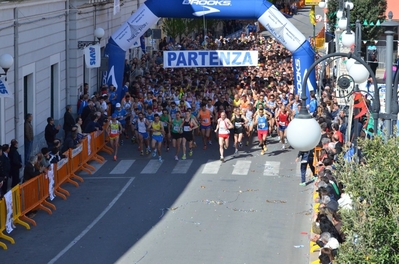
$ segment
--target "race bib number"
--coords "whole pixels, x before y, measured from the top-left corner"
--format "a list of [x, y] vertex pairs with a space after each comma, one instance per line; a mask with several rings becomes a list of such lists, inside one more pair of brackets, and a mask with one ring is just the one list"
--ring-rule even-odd
[[190, 126], [184, 126], [184, 128], [183, 128], [185, 132], [187, 132], [191, 131], [191, 130]]
[[235, 122], [235, 127], [241, 127], [243, 125], [239, 122]]
[[279, 122], [279, 125], [282, 126], [286, 126], [286, 122]]
[[265, 128], [265, 123], [259, 123], [258, 126], [258, 128], [262, 129]]
[[116, 129], [112, 129], [111, 132], [111, 134], [118, 134], [118, 130]]
[[207, 119], [206, 117], [204, 120], [203, 118], [203, 123], [208, 123], [209, 121], [208, 117]]
[[176, 132], [180, 131], [180, 127], [178, 126], [174, 126], [174, 131], [178, 131]]

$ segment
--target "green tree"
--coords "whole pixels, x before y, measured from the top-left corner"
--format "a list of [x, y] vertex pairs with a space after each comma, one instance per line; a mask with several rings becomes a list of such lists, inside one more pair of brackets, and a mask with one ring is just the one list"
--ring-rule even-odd
[[183, 18], [165, 18], [163, 19], [162, 28], [163, 32], [167, 35], [175, 39], [175, 38], [179, 36], [180, 37], [181, 35], [186, 33], [187, 26], [188, 20]]
[[380, 136], [372, 140], [359, 140], [359, 146], [365, 156], [365, 164], [344, 163], [337, 171], [337, 178], [345, 184], [345, 192], [352, 196], [353, 204], [353, 210], [341, 209], [341, 213], [343, 220], [343, 231], [346, 236], [346, 241], [341, 245], [338, 255], [338, 263], [354, 263], [358, 264], [367, 263], [385, 264], [395, 263], [399, 263], [399, 188], [398, 180], [399, 156], [399, 138], [391, 138], [386, 144]]
[[[370, 41], [378, 39], [378, 37], [383, 31], [382, 27], [376, 25], [379, 20], [381, 24], [385, 19], [385, 13], [387, 6], [387, 0], [352, 0], [354, 7], [350, 12], [351, 25], [351, 29], [355, 32], [355, 24], [356, 20], [360, 21], [362, 25], [362, 36], [363, 40], [370, 40]], [[335, 31], [336, 25], [338, 23], [337, 19], [336, 14], [339, 9], [339, 0], [328, 0], [328, 11], [327, 15], [329, 22], [330, 31]], [[375, 26], [363, 26], [365, 19], [369, 23], [373, 22]]]

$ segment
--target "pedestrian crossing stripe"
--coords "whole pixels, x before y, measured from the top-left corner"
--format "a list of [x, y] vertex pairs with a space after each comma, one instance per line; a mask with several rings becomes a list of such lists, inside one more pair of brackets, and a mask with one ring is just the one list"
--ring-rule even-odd
[[[273, 177], [280, 176], [281, 173], [287, 174], [287, 168], [280, 168], [282, 162], [278, 161], [267, 161], [263, 164], [260, 164], [251, 160], [241, 159], [243, 160], [236, 160], [234, 166], [229, 164], [223, 168], [223, 174], [241, 176], [248, 175], [250, 171], [258, 171], [263, 174], [263, 176]], [[219, 160], [209, 160], [199, 168], [200, 174], [215, 175], [219, 174], [221, 168], [224, 163]], [[133, 160], [120, 160], [109, 173], [110, 177], [113, 177], [110, 175], [123, 175], [133, 166], [139, 166], [137, 161], [132, 159]], [[194, 162], [191, 158], [186, 160], [180, 160], [176, 162], [170, 174], [187, 174]], [[156, 174], [166, 161], [161, 162], [157, 159], [150, 159], [139, 174]], [[300, 176], [300, 163], [296, 163], [289, 174], [293, 176]], [[102, 164], [96, 167], [96, 172], [101, 168]], [[251, 166], [257, 168], [251, 170]]]
[[141, 174], [153, 174], [157, 173], [157, 172], [160, 167], [162, 163], [158, 160], [150, 160], [148, 163], [141, 172]]

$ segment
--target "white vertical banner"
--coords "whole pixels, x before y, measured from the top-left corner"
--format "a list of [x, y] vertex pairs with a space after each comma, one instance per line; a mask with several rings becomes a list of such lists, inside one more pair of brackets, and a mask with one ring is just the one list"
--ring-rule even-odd
[[49, 197], [51, 201], [55, 198], [54, 189], [54, 166], [55, 165], [51, 164], [49, 170], [47, 172], [47, 176], [49, 180]]
[[120, 12], [120, 0], [114, 0], [114, 4], [113, 11], [114, 15], [115, 15]]
[[5, 77], [1, 77], [0, 80], [0, 97], [6, 97], [11, 98], [13, 97], [12, 94], [9, 93], [9, 87], [7, 81], [6, 82]]
[[7, 233], [11, 233], [15, 227], [14, 223], [13, 222], [13, 205], [12, 192], [10, 189], [4, 196], [6, 204], [6, 213], [7, 211], [6, 218], [6, 231]]
[[89, 134], [87, 135], [88, 141], [88, 149], [87, 147], [88, 151], [88, 156], [92, 155], [91, 154], [91, 135]]
[[84, 51], [85, 59], [85, 63], [87, 68], [99, 68], [101, 65], [101, 54], [100, 45], [96, 44], [97, 45], [91, 45], [87, 47], [85, 47]]

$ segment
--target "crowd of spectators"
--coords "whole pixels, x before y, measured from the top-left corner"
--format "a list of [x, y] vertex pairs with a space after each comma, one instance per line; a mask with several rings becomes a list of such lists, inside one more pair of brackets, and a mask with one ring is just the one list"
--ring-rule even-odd
[[[332, 90], [333, 85], [332, 81], [327, 79], [324, 83], [323, 89], [317, 105], [313, 114], [320, 125], [322, 132], [321, 140], [319, 145], [321, 152], [315, 153], [313, 150], [306, 153], [301, 153], [297, 156], [305, 157], [303, 160], [305, 170], [302, 173], [302, 177], [306, 172], [306, 165], [309, 165], [314, 174], [313, 160], [317, 159], [317, 169], [318, 173], [314, 179], [318, 194], [315, 203], [320, 204], [317, 213], [314, 213], [312, 221], [312, 233], [311, 240], [318, 244], [321, 248], [319, 259], [322, 264], [332, 263], [337, 254], [341, 243], [345, 241], [345, 236], [341, 229], [342, 225], [340, 210], [348, 209], [352, 209], [352, 201], [350, 195], [345, 192], [345, 187], [337, 176], [336, 170], [339, 169], [340, 163], [352, 160], [359, 162], [366, 162], [361, 150], [355, 144], [357, 134], [359, 139], [369, 137], [370, 132], [368, 127], [369, 117], [369, 113], [359, 118], [355, 121], [355, 117], [348, 117], [346, 109], [341, 109]], [[349, 122], [350, 118], [354, 122]]]

